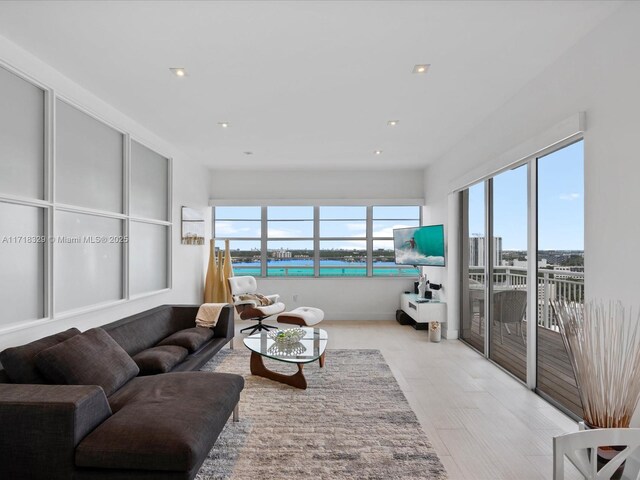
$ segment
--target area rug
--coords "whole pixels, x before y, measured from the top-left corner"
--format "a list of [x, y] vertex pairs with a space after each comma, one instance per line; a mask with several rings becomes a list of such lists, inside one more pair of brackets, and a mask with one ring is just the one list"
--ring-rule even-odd
[[[249, 374], [249, 351], [243, 348], [236, 350], [222, 350], [201, 370], [242, 374], [247, 382], [240, 401], [240, 423], [228, 422], [197, 476], [197, 480], [341, 479], [447, 479], [446, 472], [379, 350], [327, 350], [325, 367], [321, 369], [317, 362], [305, 365], [304, 372], [309, 386], [305, 391]], [[265, 359], [267, 367], [282, 373], [294, 373], [296, 366]]]

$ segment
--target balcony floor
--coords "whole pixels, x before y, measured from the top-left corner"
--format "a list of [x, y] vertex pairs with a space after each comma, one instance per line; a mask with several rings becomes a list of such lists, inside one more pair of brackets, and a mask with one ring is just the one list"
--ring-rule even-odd
[[[543, 327], [538, 327], [538, 346], [537, 387], [539, 391], [550, 397], [578, 416], [582, 418], [582, 409], [572, 367], [560, 333]], [[492, 336], [490, 358], [524, 382], [526, 378], [526, 348], [514, 325], [509, 325], [512, 334], [507, 333], [506, 329], [503, 330], [503, 341], [501, 342], [498, 326]], [[471, 328], [463, 330], [464, 341], [481, 352], [484, 347], [484, 336], [479, 333], [480, 326], [477, 317], [472, 320]], [[526, 332], [526, 321], [522, 325]]]

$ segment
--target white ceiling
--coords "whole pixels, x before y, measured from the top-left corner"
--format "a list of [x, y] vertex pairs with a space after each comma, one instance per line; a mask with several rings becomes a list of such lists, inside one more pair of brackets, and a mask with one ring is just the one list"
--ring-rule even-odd
[[[331, 168], [420, 168], [435, 160], [618, 7], [619, 1], [475, 1], [465, 2], [339, 1], [328, 2], [156, 1], [129, 2], [59, 1], [4, 1], [0, 3], [0, 34], [17, 43], [191, 156], [213, 168], [250, 167], [284, 169]], [[433, 65], [426, 76], [412, 75], [412, 67], [420, 62]], [[186, 67], [189, 76], [180, 80], [169, 72], [168, 67]], [[231, 127], [223, 130], [216, 123], [229, 120]], [[386, 125], [392, 118], [401, 121], [394, 129]], [[383, 155], [373, 155], [374, 149], [383, 149]]]

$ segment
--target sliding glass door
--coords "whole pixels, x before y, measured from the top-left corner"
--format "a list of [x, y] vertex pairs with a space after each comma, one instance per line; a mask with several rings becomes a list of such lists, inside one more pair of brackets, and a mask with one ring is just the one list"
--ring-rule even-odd
[[560, 334], [552, 306], [552, 300], [584, 301], [584, 176], [583, 140], [575, 139], [555, 148], [550, 148], [521, 162], [516, 166], [461, 191], [461, 283], [460, 287], [461, 339], [545, 397], [571, 413], [580, 416], [582, 409], [571, 365]]
[[462, 248], [461, 252], [462, 262], [462, 303], [461, 307], [462, 317], [461, 338], [483, 354], [485, 350], [485, 330], [484, 326], [485, 312], [486, 279], [485, 270], [486, 255], [485, 246], [485, 183], [481, 182], [464, 191], [463, 196]]
[[526, 365], [527, 352], [525, 315], [527, 303], [528, 210], [527, 164], [504, 172], [492, 178], [491, 226], [492, 246], [490, 253], [492, 270], [491, 275], [491, 309], [489, 313], [489, 337], [490, 341], [489, 358], [525, 382], [527, 372]]
[[538, 252], [537, 291], [538, 295], [537, 358], [537, 390], [576, 415], [582, 417], [582, 408], [571, 364], [559, 331], [558, 324], [551, 305], [551, 300], [584, 301], [584, 173], [583, 140], [537, 159], [538, 213]]

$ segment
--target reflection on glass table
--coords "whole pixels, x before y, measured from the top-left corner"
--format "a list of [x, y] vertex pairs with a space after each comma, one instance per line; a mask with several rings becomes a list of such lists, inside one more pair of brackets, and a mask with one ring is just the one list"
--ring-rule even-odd
[[[321, 368], [324, 367], [325, 351], [328, 340], [328, 335], [326, 331], [318, 328], [303, 327], [305, 335], [298, 343], [291, 345], [281, 344], [269, 338], [267, 333], [263, 332], [249, 336], [244, 339], [244, 344], [251, 352], [250, 368], [252, 374], [264, 377], [302, 389], [306, 389], [307, 383], [303, 373], [303, 365], [318, 360]], [[263, 357], [287, 363], [295, 363], [298, 367], [298, 372], [292, 375], [284, 375], [273, 371], [266, 368], [263, 362]]]

